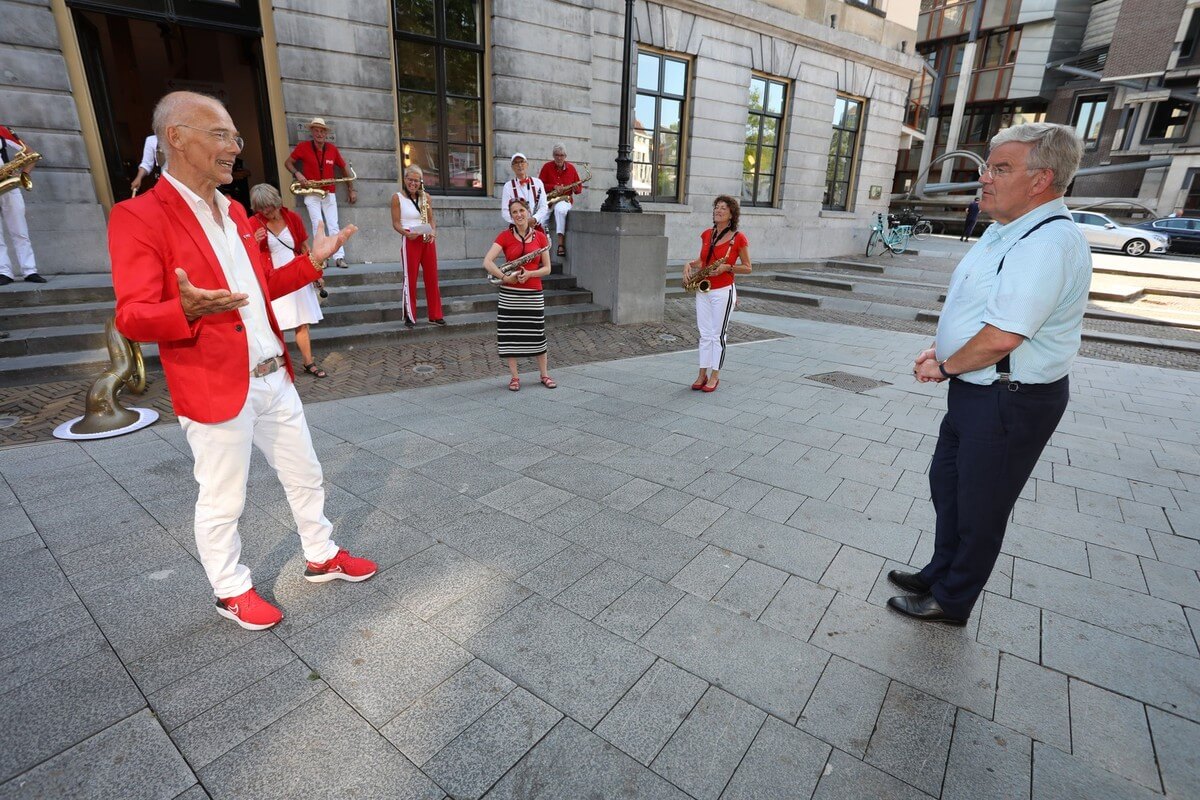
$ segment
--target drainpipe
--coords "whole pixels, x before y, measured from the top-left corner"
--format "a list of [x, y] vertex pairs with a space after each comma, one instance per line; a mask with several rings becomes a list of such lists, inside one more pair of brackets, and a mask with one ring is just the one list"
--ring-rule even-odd
[[[975, 0], [971, 25], [964, 51], [946, 145], [946, 151], [958, 149], [959, 138], [962, 119], [969, 92], [978, 38], [984, 7], [984, 0]], [[954, 162], [948, 160], [943, 163], [940, 180], [944, 183], [950, 182]]]

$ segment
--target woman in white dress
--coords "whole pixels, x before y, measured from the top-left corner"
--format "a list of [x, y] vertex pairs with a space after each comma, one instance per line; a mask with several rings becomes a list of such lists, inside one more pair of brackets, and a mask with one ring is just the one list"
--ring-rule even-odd
[[[254, 214], [250, 222], [262, 252], [269, 253], [274, 268], [282, 267], [298, 256], [308, 252], [307, 237], [301, 217], [288, 209], [282, 207], [281, 197], [273, 186], [259, 183], [251, 191], [250, 198]], [[318, 282], [271, 301], [273, 312], [281, 330], [295, 330], [296, 342], [303, 357], [303, 370], [318, 378], [325, 378], [328, 374], [316, 364], [312, 351], [309, 326], [324, 319], [317, 295], [317, 288], [323, 289], [323, 282]]]

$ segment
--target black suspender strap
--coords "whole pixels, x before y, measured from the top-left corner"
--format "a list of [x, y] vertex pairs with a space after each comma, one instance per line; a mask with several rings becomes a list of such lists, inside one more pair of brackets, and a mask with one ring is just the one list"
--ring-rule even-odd
[[[1039, 222], [1019, 238], [1018, 242], [1029, 236], [1040, 228], [1049, 223], [1054, 221], [1061, 220], [1071, 221], [1071, 217], [1064, 215], [1055, 215]], [[1006, 376], [1011, 375], [1011, 369], [1010, 354], [1007, 354], [995, 364], [998, 375]], [[1005, 256], [1001, 260], [997, 270], [998, 275], [1003, 268]]]

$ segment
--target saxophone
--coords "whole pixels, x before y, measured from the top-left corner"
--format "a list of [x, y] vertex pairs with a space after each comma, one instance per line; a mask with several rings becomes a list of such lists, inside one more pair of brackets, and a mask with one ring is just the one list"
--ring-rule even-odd
[[29, 150], [27, 146], [22, 143], [21, 148], [8, 163], [0, 165], [0, 195], [18, 187], [29, 191], [34, 186], [31, 177], [24, 171], [26, 167], [35, 163], [43, 157], [39, 153]]
[[685, 274], [682, 280], [682, 286], [685, 291], [705, 293], [709, 292], [711, 288], [711, 278], [721, 266], [725, 264], [728, 258], [728, 253], [710, 264], [699, 268], [691, 274], [690, 278]]
[[[430, 224], [429, 209], [429, 199], [422, 178], [419, 187], [419, 194], [417, 206], [421, 224], [428, 226]], [[431, 241], [431, 234], [423, 234], [423, 241], [427, 242]]]
[[547, 195], [547, 201], [548, 207], [552, 207], [557, 203], [567, 199], [576, 187], [581, 186], [591, 179], [592, 176], [589, 167], [585, 166], [585, 171], [586, 175], [579, 181], [557, 187]]
[[349, 177], [307, 180], [303, 182], [295, 181], [290, 184], [289, 189], [292, 194], [298, 196], [315, 196], [321, 198], [327, 197], [328, 191], [320, 187], [331, 184], [349, 183], [355, 181], [357, 177], [352, 165], [348, 161], [347, 166]]
[[[511, 261], [496, 266], [503, 274], [507, 276], [516, 274], [522, 271], [525, 265], [539, 258], [544, 253], [551, 248], [547, 245]], [[496, 285], [503, 283], [502, 279], [489, 274], [488, 281], [493, 284]]]

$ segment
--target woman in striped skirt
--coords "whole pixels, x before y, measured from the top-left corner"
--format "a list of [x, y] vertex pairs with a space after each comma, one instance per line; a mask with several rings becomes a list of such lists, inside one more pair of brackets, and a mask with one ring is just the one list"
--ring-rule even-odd
[[547, 372], [547, 346], [545, 334], [545, 307], [541, 278], [552, 271], [548, 249], [512, 276], [504, 274], [496, 264], [497, 257], [503, 256], [503, 262], [509, 262], [548, 246], [546, 234], [534, 227], [532, 214], [526, 200], [517, 196], [510, 203], [508, 209], [513, 221], [509, 228], [499, 234], [482, 262], [485, 270], [501, 280], [497, 311], [497, 339], [499, 355], [507, 359], [511, 378], [507, 388], [519, 392], [520, 386], [516, 358], [523, 356], [536, 356], [542, 385], [552, 389], [558, 386]]

